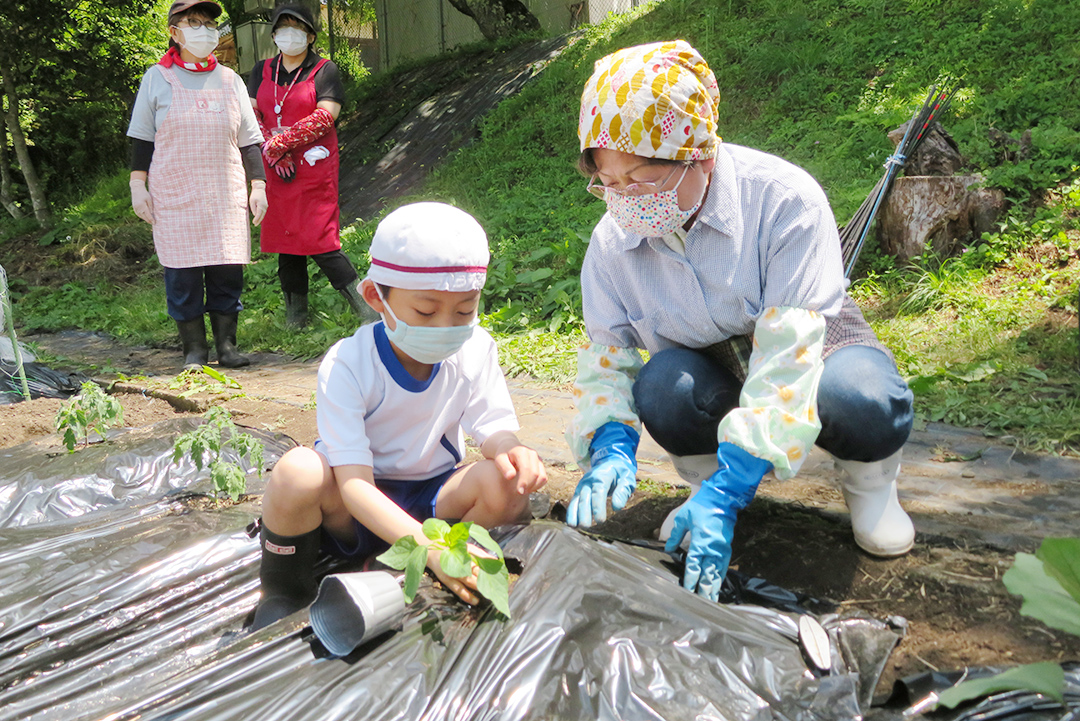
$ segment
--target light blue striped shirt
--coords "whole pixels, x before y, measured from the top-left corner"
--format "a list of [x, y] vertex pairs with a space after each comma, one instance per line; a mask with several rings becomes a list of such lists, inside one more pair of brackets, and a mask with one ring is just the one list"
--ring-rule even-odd
[[697, 219], [685, 237], [685, 256], [675, 251], [661, 237], [645, 238], [624, 232], [607, 213], [594, 230], [581, 272], [584, 318], [588, 334], [593, 343], [611, 346], [644, 348], [653, 354], [669, 347], [703, 348], [738, 335], [753, 335], [756, 319], [768, 307], [793, 307], [817, 310], [829, 320], [839, 314], [845, 293], [841, 251], [836, 222], [822, 188], [807, 172], [778, 157], [737, 145], [721, 144], [707, 195]]

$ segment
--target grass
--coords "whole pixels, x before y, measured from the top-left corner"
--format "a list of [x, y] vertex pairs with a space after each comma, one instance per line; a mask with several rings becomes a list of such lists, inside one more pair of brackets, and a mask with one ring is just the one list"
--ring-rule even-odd
[[[1051, 0], [851, 0], [839, 5], [828, 0], [665, 0], [587, 28], [538, 77], [484, 118], [477, 140], [436, 169], [421, 196], [453, 203], [473, 213], [488, 231], [494, 256], [483, 301], [483, 324], [495, 333], [506, 371], [565, 385], [574, 375], [574, 351], [584, 340], [577, 277], [591, 229], [603, 214], [603, 205], [584, 192], [585, 180], [575, 172], [577, 99], [596, 59], [620, 47], [682, 36], [699, 49], [714, 68], [721, 88], [720, 129], [725, 141], [772, 151], [808, 169], [823, 185], [841, 222], [851, 216], [882, 173], [881, 163], [893, 151], [885, 133], [909, 119], [931, 84], [952, 76], [964, 83], [945, 125], [973, 169], [1007, 194], [1011, 207], [999, 230], [975, 242], [958, 258], [923, 257], [902, 268], [871, 246], [864, 250], [851, 291], [915, 388], [918, 418], [978, 427], [1030, 449], [1080, 453], [1077, 371], [1077, 290], [1080, 283], [1080, 160], [1080, 96], [1074, 79], [1080, 75], [1080, 15]], [[166, 319], [158, 265], [149, 254], [150, 230], [129, 212], [125, 171], [103, 179], [94, 193], [68, 211], [51, 238], [31, 236], [28, 224], [0, 223], [0, 251], [15, 292], [17, 321], [25, 328], [104, 330], [130, 342], [176, 345], [173, 325]], [[355, 328], [345, 303], [312, 268], [311, 326], [300, 334], [285, 329], [274, 258], [257, 255], [248, 270], [239, 340], [243, 348], [314, 357]], [[370, 108], [406, 77], [457, 77], [448, 64], [477, 68], [479, 56], [501, 48], [476, 46], [436, 61], [442, 66], [425, 76], [421, 64], [361, 79], [348, 106]], [[342, 246], [363, 272], [376, 219], [344, 228]], [[1023, 160], [1003, 162], [1004, 150], [989, 140], [990, 127], [1016, 138], [1030, 129], [1032, 150]], [[32, 252], [46, 255], [31, 275], [12, 271], [11, 257]], [[384, 122], [406, 112], [408, 103], [397, 97], [380, 116]], [[130, 258], [130, 273], [120, 275], [106, 266]]]

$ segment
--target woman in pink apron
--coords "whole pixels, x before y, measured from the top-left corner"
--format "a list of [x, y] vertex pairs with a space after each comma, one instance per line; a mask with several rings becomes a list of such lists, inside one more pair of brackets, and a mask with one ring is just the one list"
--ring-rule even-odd
[[344, 95], [337, 68], [329, 59], [321, 58], [310, 48], [316, 37], [314, 21], [309, 11], [302, 6], [284, 5], [276, 8], [271, 19], [274, 40], [281, 53], [256, 64], [248, 78], [248, 93], [266, 138], [263, 151], [268, 176], [267, 194], [271, 203], [260, 234], [261, 252], [278, 254], [278, 274], [286, 305], [286, 324], [295, 328], [307, 324], [309, 283], [306, 257], [311, 256], [335, 289], [339, 291], [362, 320], [373, 320], [375, 316], [357, 293], [357, 271], [341, 250], [339, 235], [338, 178], [339, 160], [335, 121], [340, 111]]
[[219, 365], [230, 368], [248, 365], [250, 361], [236, 349], [236, 333], [243, 279], [243, 265], [250, 262], [249, 209], [257, 226], [266, 213], [265, 175], [260, 156], [262, 135], [249, 103], [244, 100], [244, 82], [230, 69], [218, 64], [212, 53], [218, 42], [217, 18], [222, 8], [211, 0], [175, 0], [169, 10], [170, 47], [162, 59], [144, 74], [127, 134], [133, 139], [131, 185], [134, 212], [153, 225], [155, 249], [164, 270], [168, 314], [176, 320], [183, 347], [185, 369], [207, 364], [209, 353], [203, 316], [209, 314]]

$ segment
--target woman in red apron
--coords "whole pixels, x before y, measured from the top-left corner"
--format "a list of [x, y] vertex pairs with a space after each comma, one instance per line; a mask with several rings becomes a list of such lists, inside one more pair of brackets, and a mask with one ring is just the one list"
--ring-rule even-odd
[[260, 244], [262, 252], [278, 254], [278, 274], [286, 304], [286, 324], [297, 328], [307, 323], [308, 303], [307, 256], [311, 256], [335, 289], [339, 291], [364, 321], [376, 317], [357, 293], [357, 271], [341, 250], [339, 232], [338, 177], [339, 161], [337, 137], [334, 122], [342, 108], [343, 89], [334, 63], [313, 53], [311, 46], [315, 39], [314, 19], [305, 7], [286, 5], [276, 8], [271, 20], [274, 39], [281, 53], [256, 64], [248, 79], [248, 93], [264, 132], [263, 158], [267, 168], [269, 210], [261, 229]]
[[183, 345], [185, 368], [203, 366], [209, 355], [203, 316], [209, 313], [219, 364], [230, 368], [248, 365], [250, 360], [236, 350], [236, 333], [243, 279], [243, 265], [250, 262], [249, 205], [257, 226], [266, 210], [265, 175], [260, 158], [261, 134], [249, 103], [244, 102], [244, 84], [230, 69], [218, 64], [212, 53], [217, 44], [220, 6], [209, 0], [175, 0], [169, 11], [170, 46], [163, 59], [144, 74], [127, 134], [132, 138], [131, 192], [135, 213], [153, 225], [155, 250], [164, 270], [168, 313], [176, 321]]

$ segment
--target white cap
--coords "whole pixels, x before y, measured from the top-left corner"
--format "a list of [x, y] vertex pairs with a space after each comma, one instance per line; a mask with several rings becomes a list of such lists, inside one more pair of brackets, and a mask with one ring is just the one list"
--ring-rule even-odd
[[417, 290], [464, 291], [483, 289], [490, 255], [485, 231], [475, 219], [463, 210], [439, 202], [420, 202], [403, 206], [390, 213], [378, 225], [370, 247], [371, 263], [367, 277], [376, 283], [392, 287]]

